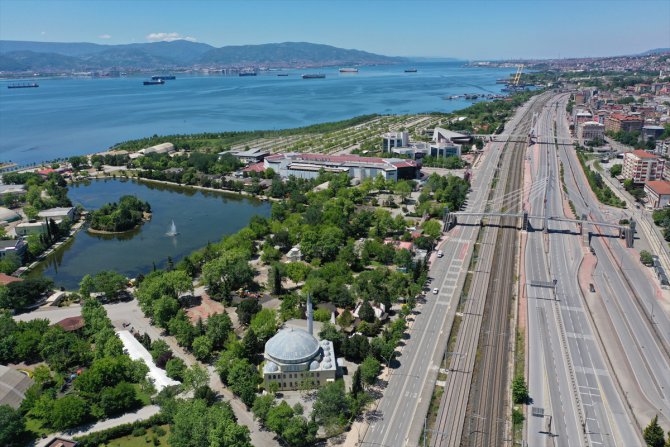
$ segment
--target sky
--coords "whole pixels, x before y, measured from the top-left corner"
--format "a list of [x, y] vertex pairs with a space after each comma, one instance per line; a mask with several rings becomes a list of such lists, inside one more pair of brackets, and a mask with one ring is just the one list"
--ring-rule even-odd
[[486, 59], [580, 57], [633, 54], [660, 47], [670, 47], [670, 0], [497, 0], [448, 0], [434, 1], [412, 0], [180, 0], [42, 0], [0, 0], [0, 39], [65, 42], [91, 42], [103, 44], [122, 44], [183, 38], [216, 46], [254, 44], [293, 41], [320, 43], [345, 48], [353, 48], [391, 56], [451, 57], [469, 60]]

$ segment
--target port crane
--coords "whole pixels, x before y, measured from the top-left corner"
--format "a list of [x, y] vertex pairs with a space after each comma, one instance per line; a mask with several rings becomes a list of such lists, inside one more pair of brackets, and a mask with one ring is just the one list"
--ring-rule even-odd
[[512, 82], [513, 87], [518, 87], [520, 82], [524, 66], [524, 64], [521, 64], [517, 66], [517, 70]]

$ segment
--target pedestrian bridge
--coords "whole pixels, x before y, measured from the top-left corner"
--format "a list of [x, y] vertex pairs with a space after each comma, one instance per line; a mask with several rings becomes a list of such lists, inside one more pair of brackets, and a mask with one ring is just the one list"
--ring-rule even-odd
[[[477, 224], [481, 226], [490, 225], [483, 219], [488, 218], [502, 218], [506, 217], [520, 219], [520, 225], [513, 225], [522, 231], [530, 231], [541, 230], [547, 232], [564, 232], [565, 228], [559, 228], [555, 226], [551, 229], [551, 223], [559, 222], [562, 223], [571, 223], [576, 225], [577, 234], [583, 235], [584, 226], [589, 225], [594, 232], [598, 227], [610, 228], [618, 230], [618, 237], [625, 238], [627, 247], [632, 247], [633, 245], [635, 230], [635, 221], [631, 220], [630, 224], [626, 225], [609, 223], [590, 220], [584, 215], [579, 219], [573, 219], [564, 217], [531, 215], [526, 212], [518, 213], [490, 212], [452, 212], [446, 211], [443, 219], [444, 227], [444, 231], [448, 231], [456, 225], [470, 225]], [[501, 226], [497, 223], [491, 225]], [[589, 235], [593, 232], [589, 229]]]
[[482, 138], [486, 141], [499, 142], [515, 142], [531, 144], [538, 144], [542, 145], [547, 144], [551, 145], [555, 144], [569, 146], [573, 146], [574, 142], [573, 138], [555, 138], [552, 136], [537, 136], [532, 134], [528, 135], [520, 134], [507, 134], [504, 133], [500, 134], [473, 134], [472, 137]]

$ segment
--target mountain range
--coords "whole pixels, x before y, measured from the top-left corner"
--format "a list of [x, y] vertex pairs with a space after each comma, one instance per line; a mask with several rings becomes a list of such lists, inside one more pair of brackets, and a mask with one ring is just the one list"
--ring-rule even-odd
[[1, 40], [0, 45], [0, 71], [9, 72], [31, 71], [38, 72], [54, 72], [104, 70], [110, 69], [125, 70], [146, 70], [203, 67], [212, 68], [262, 66], [272, 68], [364, 65], [401, 63], [406, 59], [380, 55], [358, 50], [337, 48], [333, 46], [303, 42], [272, 43], [256, 45], [226, 46], [219, 48], [203, 43], [180, 40], [165, 42], [141, 43], [118, 45], [103, 45], [91, 43], [68, 43]]

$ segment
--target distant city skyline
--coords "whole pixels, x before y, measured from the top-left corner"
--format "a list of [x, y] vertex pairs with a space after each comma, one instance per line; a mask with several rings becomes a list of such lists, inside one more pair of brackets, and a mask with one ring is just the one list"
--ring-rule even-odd
[[0, 39], [65, 42], [90, 42], [104, 44], [121, 44], [183, 39], [205, 43], [215, 46], [257, 44], [292, 41], [319, 43], [393, 56], [448, 57], [463, 59], [484, 59], [598, 57], [634, 54], [658, 47], [670, 47], [670, 2], [663, 0], [625, 0], [439, 1], [366, 0], [362, 1], [215, 1], [139, 0], [78, 1], [66, 0], [0, 0]]

